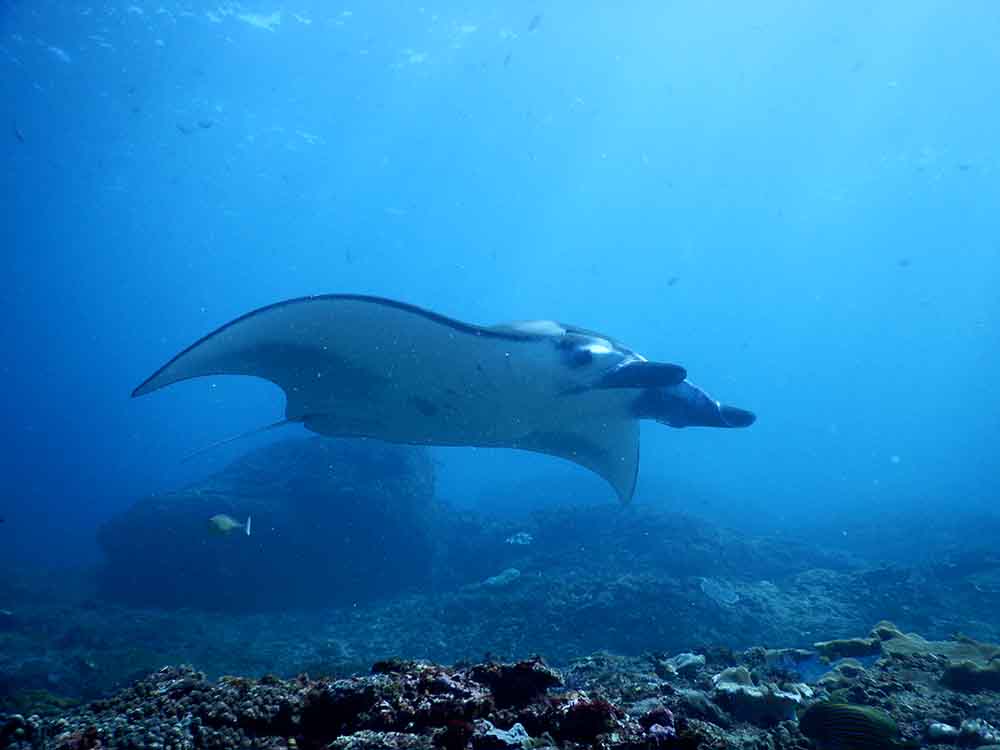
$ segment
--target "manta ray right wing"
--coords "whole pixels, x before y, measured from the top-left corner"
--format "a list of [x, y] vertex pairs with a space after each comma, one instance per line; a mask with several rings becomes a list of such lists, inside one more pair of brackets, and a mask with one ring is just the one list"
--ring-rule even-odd
[[634, 493], [638, 475], [640, 426], [638, 419], [622, 418], [593, 418], [585, 421], [566, 424], [566, 429], [534, 432], [516, 443], [515, 447], [561, 457], [584, 467], [604, 478], [614, 489], [621, 503], [629, 503]]

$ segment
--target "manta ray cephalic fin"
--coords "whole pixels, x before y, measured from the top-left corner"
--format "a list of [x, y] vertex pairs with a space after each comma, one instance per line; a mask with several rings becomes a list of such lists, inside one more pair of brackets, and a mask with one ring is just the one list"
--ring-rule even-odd
[[625, 364], [603, 376], [595, 387], [602, 388], [653, 388], [677, 385], [685, 380], [687, 373], [685, 368], [674, 364], [642, 361], [634, 361]]

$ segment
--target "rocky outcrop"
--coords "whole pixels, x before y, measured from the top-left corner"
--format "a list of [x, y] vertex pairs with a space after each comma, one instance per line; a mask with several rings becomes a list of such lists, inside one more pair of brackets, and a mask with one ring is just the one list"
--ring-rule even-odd
[[[429, 529], [434, 481], [431, 461], [424, 450], [375, 442], [311, 438], [279, 442], [253, 452], [204, 482], [169, 493], [147, 497], [106, 524], [98, 533], [105, 560], [99, 573], [102, 596], [122, 603], [232, 611], [252, 611], [351, 604], [429, 584], [433, 557]], [[207, 519], [222, 513], [242, 522], [250, 515], [253, 520], [249, 537], [240, 528], [223, 535], [213, 533]]]

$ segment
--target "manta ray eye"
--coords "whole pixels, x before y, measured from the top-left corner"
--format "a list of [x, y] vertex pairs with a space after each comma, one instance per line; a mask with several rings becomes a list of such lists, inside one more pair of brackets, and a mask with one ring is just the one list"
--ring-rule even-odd
[[574, 367], [581, 367], [590, 364], [593, 360], [593, 352], [588, 348], [578, 348], [570, 351], [568, 355], [569, 364]]

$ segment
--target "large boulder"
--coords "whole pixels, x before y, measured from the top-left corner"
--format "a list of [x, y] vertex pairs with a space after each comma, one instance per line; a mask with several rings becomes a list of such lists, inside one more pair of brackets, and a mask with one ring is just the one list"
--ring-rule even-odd
[[[335, 440], [316, 437], [279, 442], [252, 452], [200, 484], [143, 499], [102, 527], [98, 537], [105, 559], [99, 573], [100, 590], [105, 598], [131, 604], [236, 611], [323, 607], [363, 601], [426, 585], [431, 574], [432, 546], [429, 531], [434, 489], [433, 466], [425, 450], [367, 440]], [[250, 537], [240, 527], [222, 535], [208, 521], [219, 513], [242, 522], [253, 516]]]

